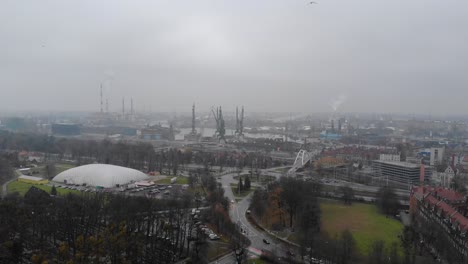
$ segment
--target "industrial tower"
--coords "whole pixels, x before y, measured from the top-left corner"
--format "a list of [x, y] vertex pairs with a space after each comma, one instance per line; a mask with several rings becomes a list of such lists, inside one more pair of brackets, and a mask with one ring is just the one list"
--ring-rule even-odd
[[125, 100], [123, 96], [122, 101], [122, 115], [124, 118], [125, 114]]
[[195, 114], [195, 102], [192, 107], [192, 128], [191, 132], [185, 135], [184, 136], [184, 140], [191, 141], [196, 141], [198, 142], [200, 140], [201, 134], [198, 134], [196, 129], [195, 122], [196, 119]]
[[220, 143], [222, 139], [226, 144], [225, 135], [225, 126], [224, 119], [222, 114], [222, 110], [221, 106], [216, 109], [216, 113], [213, 107], [212, 111], [216, 122], [216, 130], [215, 135], [218, 139]]
[[241, 137], [243, 136], [243, 130], [244, 112], [244, 107], [242, 106], [240, 118], [239, 115], [238, 107], [236, 107], [236, 130], [235, 132], [236, 136]]
[[195, 102], [192, 107], [192, 128], [191, 135], [195, 136], [197, 133], [197, 132], [195, 128]]

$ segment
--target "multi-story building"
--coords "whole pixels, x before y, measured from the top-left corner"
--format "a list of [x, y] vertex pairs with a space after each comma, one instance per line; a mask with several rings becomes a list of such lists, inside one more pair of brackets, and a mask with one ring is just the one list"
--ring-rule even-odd
[[404, 184], [413, 185], [419, 183], [420, 179], [421, 166], [424, 166], [425, 173], [424, 176], [424, 181], [427, 182], [429, 181], [433, 170], [429, 167], [421, 164], [417, 164], [405, 162], [395, 161], [388, 161], [374, 160], [373, 163], [373, 169], [376, 177], [383, 178], [392, 181]]
[[466, 204], [466, 199], [464, 195], [455, 191], [440, 187], [436, 187], [419, 186], [412, 188], [410, 195], [410, 209], [412, 216], [413, 224], [421, 233], [426, 234], [424, 240], [441, 253], [445, 252], [445, 257], [449, 257], [457, 260], [457, 263], [465, 263], [468, 258], [468, 238], [467, 234], [468, 228], [468, 208]]
[[433, 166], [437, 165], [442, 163], [444, 155], [445, 148], [431, 148], [430, 151], [430, 165]]
[[380, 154], [379, 156], [379, 160], [384, 161], [399, 161], [397, 162], [401, 161], [401, 159], [400, 154]]

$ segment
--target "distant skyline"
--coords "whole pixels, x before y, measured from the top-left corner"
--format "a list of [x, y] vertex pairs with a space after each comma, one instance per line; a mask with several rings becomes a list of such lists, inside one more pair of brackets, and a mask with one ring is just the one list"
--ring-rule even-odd
[[371, 0], [353, 1], [324, 0], [310, 6], [309, 1], [287, 0], [253, 1], [169, 1], [126, 1], [114, 0], [92, 1], [36, 1], [28, 2], [5, 0], [0, 5], [0, 111], [100, 111], [100, 84], [104, 84], [104, 101], [109, 98], [109, 110], [120, 111], [122, 98], [126, 98], [127, 110], [132, 97], [137, 111], [150, 109], [155, 112], [190, 112], [192, 103], [197, 103], [197, 111], [206, 112], [213, 106], [220, 105], [230, 111], [243, 104], [250, 112], [330, 112], [421, 113], [435, 116], [448, 114], [461, 115], [468, 113], [468, 2], [456, 0], [422, 0], [402, 1]]

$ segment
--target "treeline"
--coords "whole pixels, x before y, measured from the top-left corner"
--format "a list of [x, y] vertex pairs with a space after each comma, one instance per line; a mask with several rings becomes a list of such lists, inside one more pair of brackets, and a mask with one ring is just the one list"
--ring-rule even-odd
[[[321, 183], [317, 182], [310, 182], [283, 177], [277, 182], [270, 184], [265, 190], [257, 189], [254, 193], [251, 206], [251, 212], [266, 228], [277, 231], [294, 231], [297, 243], [300, 247], [300, 252], [303, 259], [313, 263], [314, 259], [319, 259], [327, 263], [341, 264], [360, 263], [412, 264], [418, 263], [416, 257], [419, 253], [416, 246], [419, 241], [414, 231], [410, 228], [405, 228], [400, 236], [401, 243], [394, 243], [387, 246], [384, 241], [373, 241], [370, 250], [367, 255], [363, 255], [357, 251], [355, 238], [349, 230], [345, 230], [339, 234], [331, 236], [321, 231], [321, 214], [318, 197], [323, 196]], [[379, 192], [376, 202], [377, 206], [382, 213], [393, 217], [400, 208], [396, 194], [392, 188], [383, 187]], [[344, 205], [350, 205], [354, 195], [351, 188], [344, 187], [340, 189]], [[426, 259], [424, 263], [433, 263]]]
[[14, 177], [14, 166], [19, 166], [18, 157], [16, 153], [0, 153], [0, 184], [2, 184], [6, 182]]
[[280, 150], [286, 152], [297, 152], [300, 144], [292, 141], [290, 142], [281, 140], [273, 139], [269, 139], [259, 138], [257, 139], [251, 139], [247, 141], [240, 141], [232, 143], [237, 146], [235, 147], [246, 149], [259, 149], [267, 152], [276, 151]]
[[[214, 177], [210, 173], [208, 169], [199, 174], [199, 180], [195, 182], [200, 184], [207, 194], [206, 199], [209, 205], [209, 210], [206, 210], [202, 216], [202, 220], [207, 223], [209, 223], [216, 227], [216, 232], [224, 235], [230, 242], [230, 248], [237, 260], [237, 263], [243, 263], [247, 256], [246, 248], [249, 246], [250, 242], [246, 237], [242, 235], [241, 231], [239, 226], [232, 222], [229, 216], [229, 200], [224, 195], [224, 190], [221, 184], [217, 182]], [[195, 263], [201, 263], [200, 261]]]
[[294, 232], [298, 237], [302, 255], [311, 257], [315, 253], [306, 249], [315, 248], [320, 230], [320, 216], [321, 214], [319, 204], [317, 199], [321, 191], [321, 184], [317, 182], [306, 182], [288, 177], [282, 177], [279, 182], [269, 184], [266, 190], [258, 189], [254, 192], [251, 205], [251, 211], [257, 219], [269, 228], [275, 230], [282, 230], [286, 228]]
[[177, 199], [169, 200], [161, 200], [104, 194], [85, 194], [81, 196], [69, 195], [65, 197], [53, 197], [39, 189], [32, 187], [23, 198], [16, 196], [10, 196], [0, 202], [0, 263], [148, 263], [171, 263], [182, 257], [192, 256], [196, 250], [192, 250], [202, 238], [195, 228], [189, 210], [192, 205], [193, 197], [189, 194], [184, 194]]
[[250, 153], [234, 151], [208, 152], [191, 151], [189, 148], [183, 150], [175, 149], [170, 149], [156, 152], [151, 144], [147, 143], [134, 143], [121, 141], [116, 143], [106, 140], [99, 141], [93, 140], [82, 140], [71, 138], [56, 138], [52, 136], [14, 133], [2, 131], [0, 134], [0, 150], [14, 152], [25, 150], [28, 151], [35, 151], [44, 153], [46, 159], [53, 158], [60, 160], [67, 159], [76, 160], [79, 165], [87, 164], [95, 162], [101, 163], [118, 165], [146, 171], [158, 171], [165, 174], [177, 174], [181, 167], [187, 164], [193, 163], [203, 165], [207, 167], [217, 166], [221, 167], [235, 167], [242, 168], [246, 167], [267, 168], [273, 165], [272, 159], [266, 155], [261, 153]]

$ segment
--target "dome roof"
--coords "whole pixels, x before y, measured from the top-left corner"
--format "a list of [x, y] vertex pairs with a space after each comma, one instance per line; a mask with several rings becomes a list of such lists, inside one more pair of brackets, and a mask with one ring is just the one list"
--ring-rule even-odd
[[54, 177], [52, 181], [70, 184], [78, 184], [80, 185], [85, 184], [91, 186], [99, 186], [107, 188], [117, 187], [115, 185], [124, 185], [134, 181], [138, 181], [148, 179], [147, 175], [137, 170], [119, 166], [104, 164], [90, 164], [70, 169], [63, 172]]

